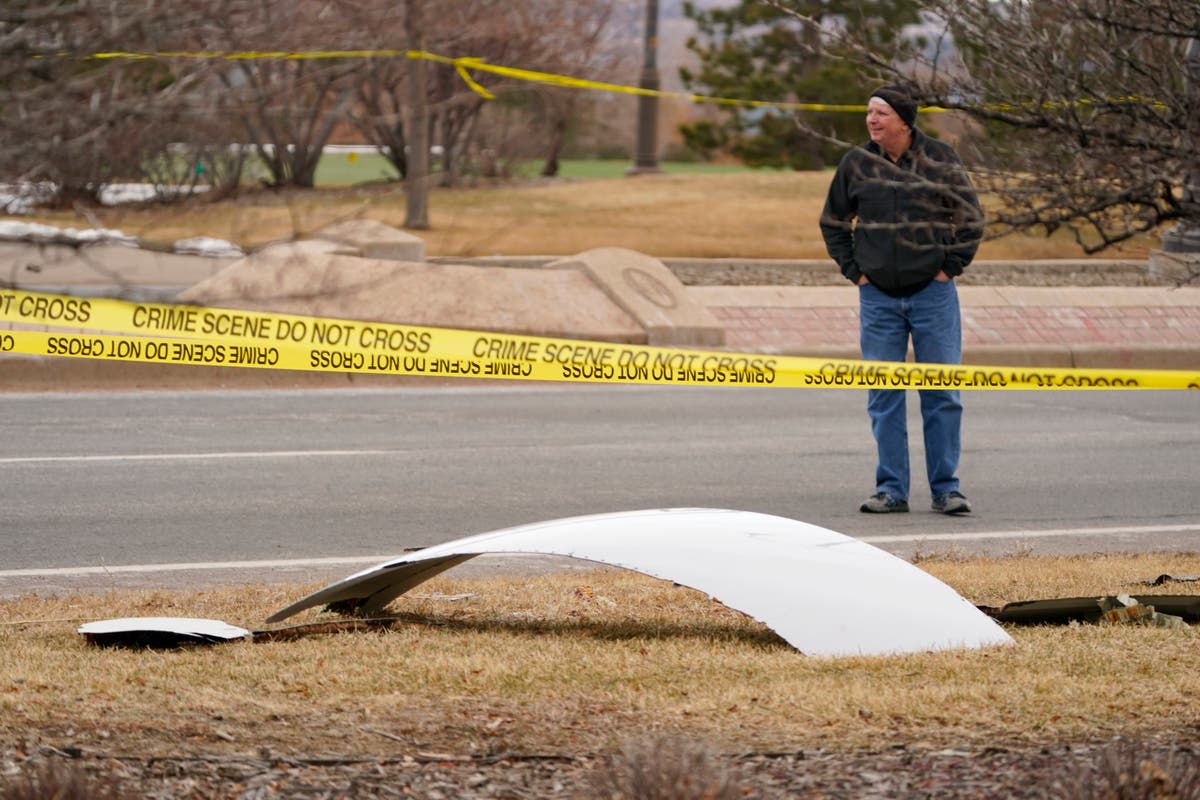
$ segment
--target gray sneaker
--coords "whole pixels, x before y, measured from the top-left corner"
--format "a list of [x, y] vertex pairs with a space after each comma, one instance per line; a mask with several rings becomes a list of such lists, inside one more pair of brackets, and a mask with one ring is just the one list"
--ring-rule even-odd
[[909, 512], [908, 501], [895, 498], [885, 492], [879, 492], [868, 498], [860, 507], [860, 511], [864, 513], [886, 513]]
[[933, 499], [932, 505], [932, 509], [936, 512], [952, 515], [970, 514], [972, 510], [970, 505], [966, 497], [958, 491], [952, 491], [944, 495]]

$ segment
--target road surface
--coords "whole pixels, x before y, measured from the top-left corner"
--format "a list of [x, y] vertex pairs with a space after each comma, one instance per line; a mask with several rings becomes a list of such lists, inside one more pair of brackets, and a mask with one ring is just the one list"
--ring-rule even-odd
[[1200, 395], [1187, 392], [967, 392], [962, 485], [978, 511], [968, 518], [948, 518], [928, 511], [915, 393], [909, 401], [914, 485], [909, 515], [860, 515], [856, 506], [872, 490], [873, 448], [861, 391], [655, 387], [467, 386], [384, 390], [0, 395], [1, 595], [66, 587], [146, 585], [261, 578], [303, 580], [342, 576], [401, 551], [499, 528], [572, 515], [672, 506], [724, 507], [783, 515], [862, 538], [904, 556], [941, 551], [1067, 553], [1113, 550], [1174, 551], [1200, 549]]

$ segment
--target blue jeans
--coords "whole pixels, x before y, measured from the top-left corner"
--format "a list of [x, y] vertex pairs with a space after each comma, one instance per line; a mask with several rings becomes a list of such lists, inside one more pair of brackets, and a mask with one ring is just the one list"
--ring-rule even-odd
[[[869, 283], [860, 287], [860, 342], [863, 358], [867, 360], [905, 361], [910, 335], [917, 363], [961, 364], [961, 319], [956, 288], [953, 281], [934, 281], [916, 294], [903, 298], [889, 296]], [[960, 489], [956, 473], [961, 451], [961, 427], [962, 405], [958, 390], [919, 390], [928, 480], [932, 496], [936, 498]], [[905, 390], [885, 390], [869, 389], [868, 394], [868, 411], [877, 448], [876, 490], [905, 501], [909, 497], [910, 477]]]

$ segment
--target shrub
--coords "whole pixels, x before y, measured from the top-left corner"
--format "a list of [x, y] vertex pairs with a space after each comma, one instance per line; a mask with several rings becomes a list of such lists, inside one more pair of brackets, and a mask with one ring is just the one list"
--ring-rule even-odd
[[592, 777], [596, 797], [614, 800], [724, 800], [740, 797], [724, 768], [705, 744], [667, 735], [629, 742]]

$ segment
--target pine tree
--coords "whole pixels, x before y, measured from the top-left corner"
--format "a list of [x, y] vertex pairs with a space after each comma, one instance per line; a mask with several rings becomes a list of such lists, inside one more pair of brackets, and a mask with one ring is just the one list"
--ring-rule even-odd
[[[914, 48], [923, 44], [913, 35], [908, 43], [901, 42], [906, 26], [920, 22], [913, 0], [783, 0], [775, 4], [760, 0], [742, 0], [734, 7], [705, 9], [690, 1], [684, 4], [684, 13], [696, 23], [698, 33], [686, 45], [700, 58], [699, 70], [681, 69], [681, 78], [690, 91], [703, 95], [749, 101], [792, 102], [837, 105], [862, 105], [873, 84], [851, 63], [823, 53], [821, 25], [834, 21], [868, 40], [893, 50], [899, 43]], [[680, 128], [687, 145], [705, 158], [728, 152], [749, 165], [816, 169], [839, 160], [842, 150], [802, 131], [795, 123], [791, 110], [723, 104], [719, 119], [700, 121]], [[807, 125], [853, 142], [863, 138], [863, 115], [849, 112], [799, 111]]]

